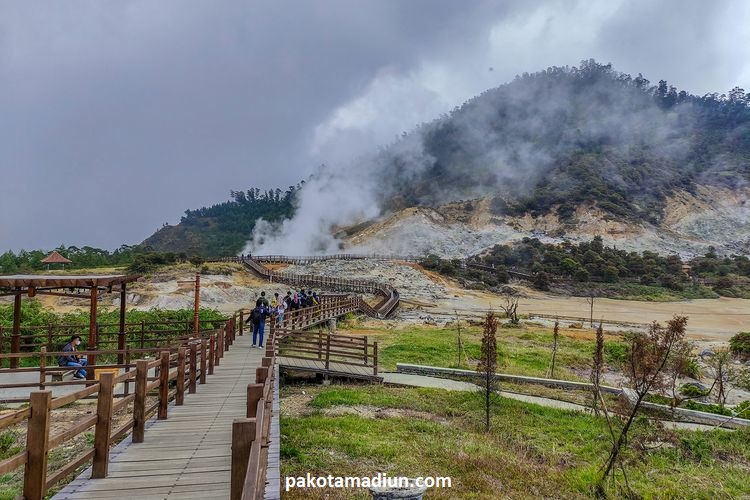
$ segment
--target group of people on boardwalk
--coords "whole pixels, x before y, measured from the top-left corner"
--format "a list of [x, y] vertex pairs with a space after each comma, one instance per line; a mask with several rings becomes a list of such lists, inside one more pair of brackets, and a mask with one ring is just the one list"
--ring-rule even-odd
[[288, 291], [286, 295], [282, 297], [277, 291], [270, 302], [267, 298], [265, 291], [262, 291], [245, 323], [253, 325], [253, 332], [252, 347], [263, 347], [264, 339], [264, 332], [266, 320], [269, 317], [278, 324], [282, 323], [286, 311], [292, 311], [308, 307], [312, 307], [320, 303], [320, 298], [317, 293], [310, 290], [301, 289], [297, 292]]

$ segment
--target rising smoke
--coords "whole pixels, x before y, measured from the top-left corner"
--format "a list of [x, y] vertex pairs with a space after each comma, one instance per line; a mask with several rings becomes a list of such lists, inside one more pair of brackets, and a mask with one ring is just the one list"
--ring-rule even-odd
[[[615, 151], [618, 164], [597, 158], [596, 172], [608, 185], [628, 189], [630, 184], [642, 182], [644, 205], [659, 194], [652, 191], [672, 184], [680, 175], [692, 146], [690, 138], [696, 124], [692, 101], [684, 99], [667, 107], [659, 105], [647, 80], [615, 72], [608, 66], [585, 60], [579, 68], [554, 68], [532, 75], [525, 74], [510, 83], [485, 92], [431, 123], [421, 125], [392, 144], [375, 153], [352, 162], [337, 162], [335, 167], [322, 167], [299, 193], [296, 216], [277, 227], [262, 221], [258, 224], [245, 251], [288, 254], [331, 253], [341, 251], [342, 243], [334, 234], [337, 229], [385, 214], [390, 210], [413, 206], [433, 206], [490, 195], [516, 200], [528, 195], [542, 182], [551, 183], [560, 191], [575, 192], [575, 177], [568, 173], [566, 162], [579, 152]], [[628, 162], [638, 163], [651, 179], [634, 179]], [[643, 168], [645, 154], [654, 165]]]

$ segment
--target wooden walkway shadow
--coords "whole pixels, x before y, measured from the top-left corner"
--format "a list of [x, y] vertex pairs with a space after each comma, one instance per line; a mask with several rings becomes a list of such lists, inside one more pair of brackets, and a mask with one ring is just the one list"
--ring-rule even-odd
[[85, 471], [56, 495], [53, 499], [105, 499], [128, 498], [135, 500], [175, 498], [185, 499], [198, 498], [230, 498], [232, 423], [235, 418], [245, 418], [247, 405], [247, 385], [255, 381], [256, 368], [260, 365], [265, 349], [250, 349], [251, 335], [236, 336], [235, 345], [227, 353], [206, 384], [198, 386], [198, 392], [189, 396], [190, 402], [182, 406], [170, 406], [168, 420], [150, 420], [143, 443], [132, 443], [130, 436], [111, 451], [108, 477], [101, 479], [90, 479], [91, 470]]

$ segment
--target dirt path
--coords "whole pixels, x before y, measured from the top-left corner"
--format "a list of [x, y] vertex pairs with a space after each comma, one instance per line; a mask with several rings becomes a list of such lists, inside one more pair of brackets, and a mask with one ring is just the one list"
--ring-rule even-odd
[[[416, 387], [439, 388], [450, 390], [467, 391], [478, 391], [480, 387], [472, 383], [432, 377], [427, 376], [396, 373], [383, 373], [384, 383], [389, 384]], [[591, 412], [590, 408], [575, 403], [542, 397], [502, 391], [500, 393], [503, 397], [542, 406], [560, 409], [584, 412]], [[698, 430], [711, 430], [715, 426], [681, 422], [663, 421], [665, 426], [675, 429]]]

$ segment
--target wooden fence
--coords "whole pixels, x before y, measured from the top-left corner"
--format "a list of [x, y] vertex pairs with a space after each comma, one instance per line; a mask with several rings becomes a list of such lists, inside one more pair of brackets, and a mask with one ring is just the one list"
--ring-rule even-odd
[[330, 333], [276, 329], [275, 335], [278, 359], [281, 366], [296, 370], [308, 371], [360, 378], [378, 378], [378, 343], [369, 341], [368, 336], [339, 335]]
[[232, 421], [232, 446], [230, 499], [235, 500], [254, 500], [263, 497], [265, 487], [269, 456], [268, 451], [274, 395], [275, 335], [272, 331], [266, 344], [266, 353], [262, 360], [262, 365], [256, 369], [256, 383], [247, 385], [247, 403], [246, 418]]
[[[158, 419], [167, 419], [169, 399], [174, 399], [176, 405], [184, 405], [186, 393], [196, 393], [196, 385], [205, 383], [236, 338], [238, 318], [236, 314], [220, 329], [214, 330], [198, 339], [194, 339], [174, 349], [162, 349], [155, 360], [140, 359], [130, 366], [135, 369], [118, 374], [101, 373], [99, 380], [74, 393], [54, 398], [49, 390], [31, 392], [29, 407], [0, 416], [0, 431], [23, 422], [27, 424], [26, 446], [24, 450], [0, 462], [0, 477], [24, 466], [23, 498], [30, 500], [41, 500], [49, 489], [88, 462], [92, 461], [92, 478], [106, 477], [109, 463], [109, 449], [132, 430], [134, 443], [143, 442], [145, 423], [155, 412]], [[47, 457], [50, 452], [64, 443], [87, 431], [94, 426], [94, 445], [72, 458], [65, 466], [47, 476]], [[53, 411], [80, 400], [95, 396], [97, 400], [97, 414], [82, 417], [62, 431], [51, 435], [50, 424]], [[113, 414], [132, 405], [132, 416], [113, 430]], [[133, 393], [116, 400], [114, 396], [115, 386], [129, 382], [134, 383], [135, 389]], [[154, 391], [156, 401], [149, 404], [148, 395]], [[149, 377], [149, 370], [154, 370], [157, 376]], [[175, 381], [174, 388], [170, 390], [170, 381]]]
[[[399, 294], [396, 288], [389, 284], [366, 280], [357, 280], [308, 274], [301, 274], [284, 271], [271, 270], [254, 258], [244, 257], [227, 257], [215, 260], [219, 262], [238, 262], [242, 263], [257, 275], [271, 282], [275, 281], [279, 282], [292, 283], [296, 285], [332, 288], [338, 290], [360, 293], [366, 293], [379, 295], [383, 298], [376, 306], [372, 307], [362, 297], [358, 298], [358, 308], [367, 315], [378, 318], [385, 318], [396, 310], [399, 304]], [[336, 256], [324, 256], [330, 259]], [[321, 256], [320, 260], [324, 260]]]
[[[109, 323], [97, 324], [96, 350], [106, 350], [111, 349], [124, 350], [130, 348], [145, 349], [163, 344], [165, 340], [189, 336], [194, 330], [193, 318], [184, 321], [126, 322], [124, 331], [120, 332], [119, 323]], [[0, 326], [0, 354], [10, 351], [23, 352], [39, 351], [43, 347], [49, 352], [57, 351], [75, 334], [89, 335], [89, 324], [54, 324], [38, 326], [23, 326], [19, 335], [15, 342], [10, 328]], [[217, 328], [227, 321], [227, 317], [222, 319], [201, 321], [200, 330]], [[0, 360], [1, 369], [6, 359], [13, 361], [23, 357], [3, 356]], [[118, 363], [123, 363], [123, 359], [118, 359]]]

